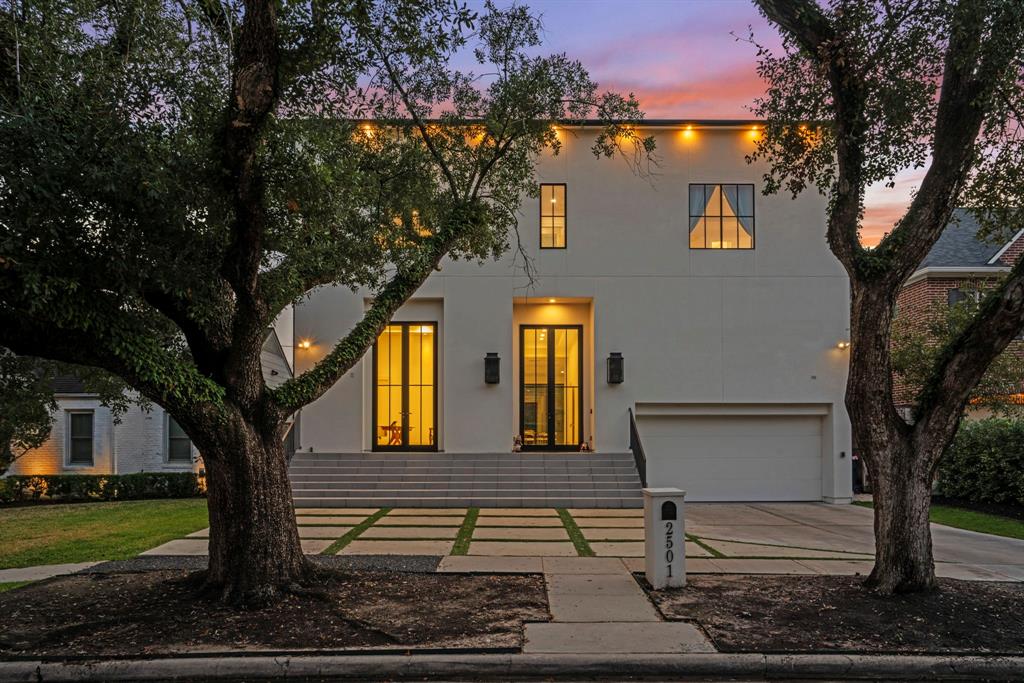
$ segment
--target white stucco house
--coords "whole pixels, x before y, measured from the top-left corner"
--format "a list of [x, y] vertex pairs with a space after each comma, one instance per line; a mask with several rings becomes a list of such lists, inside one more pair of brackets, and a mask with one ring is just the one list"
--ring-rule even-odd
[[[761, 195], [763, 168], [744, 161], [758, 133], [756, 121], [662, 121], [646, 122], [642, 132], [656, 136], [660, 165], [651, 179], [637, 177], [623, 160], [595, 159], [590, 151], [595, 128], [561, 129], [562, 152], [538, 162], [539, 196], [522, 199], [519, 232], [536, 271], [532, 282], [511, 253], [497, 262], [445, 262], [395, 317], [370, 354], [322, 398], [304, 409], [292, 474], [297, 505], [639, 504], [639, 467], [649, 486], [677, 486], [695, 501], [849, 501], [851, 497], [850, 428], [843, 402], [848, 356], [841, 343], [848, 338], [849, 291], [847, 277], [825, 243], [825, 199], [810, 191], [795, 199]], [[358, 322], [373, 293], [325, 286], [295, 310], [296, 373], [309, 368]]]

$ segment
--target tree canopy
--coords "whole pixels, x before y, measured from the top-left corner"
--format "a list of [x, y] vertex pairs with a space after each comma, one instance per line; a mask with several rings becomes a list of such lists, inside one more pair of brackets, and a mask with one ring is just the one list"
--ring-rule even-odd
[[[563, 55], [535, 56], [541, 25], [523, 6], [500, 11], [489, 4], [482, 17], [448, 0], [284, 3], [171, 3], [160, 0], [49, 0], [19, 5], [2, 13], [0, 169], [0, 337], [20, 352], [103, 367], [164, 404], [216, 404], [224, 397], [240, 315], [264, 329], [284, 306], [325, 283], [376, 289], [381, 313], [388, 314], [443, 257], [486, 258], [510, 248], [520, 196], [534, 192], [533, 167], [536, 155], [559, 147], [552, 123], [596, 117], [609, 123], [593, 147], [596, 154], [611, 156], [625, 141], [631, 149], [651, 148], [627, 124], [642, 117], [634, 98], [600, 92], [581, 64]], [[366, 344], [359, 335], [274, 394], [283, 411], [292, 411], [319, 395]], [[471, 50], [480, 69], [463, 73], [449, 66], [454, 55]]]

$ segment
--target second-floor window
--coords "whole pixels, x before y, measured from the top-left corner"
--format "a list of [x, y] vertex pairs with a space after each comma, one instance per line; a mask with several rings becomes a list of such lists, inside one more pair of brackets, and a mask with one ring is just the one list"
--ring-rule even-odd
[[566, 184], [540, 184], [540, 247], [544, 249], [566, 249]]
[[752, 249], [754, 245], [754, 184], [689, 184], [689, 245], [691, 249]]

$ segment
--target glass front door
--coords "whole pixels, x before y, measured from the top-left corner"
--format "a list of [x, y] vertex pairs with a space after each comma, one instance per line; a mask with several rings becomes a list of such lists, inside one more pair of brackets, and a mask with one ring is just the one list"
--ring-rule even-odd
[[525, 449], [578, 449], [583, 441], [582, 429], [583, 419], [582, 392], [582, 326], [543, 326], [525, 325], [521, 327], [520, 348], [520, 415], [521, 437]]
[[437, 402], [436, 379], [436, 322], [422, 323], [394, 323], [387, 326], [374, 346], [373, 410], [374, 450], [436, 450], [436, 424]]

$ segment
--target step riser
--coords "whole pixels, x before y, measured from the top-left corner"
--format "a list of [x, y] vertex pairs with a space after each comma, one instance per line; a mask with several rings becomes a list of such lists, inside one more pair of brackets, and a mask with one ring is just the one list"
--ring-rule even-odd
[[295, 507], [467, 507], [583, 507], [614, 508], [642, 506], [641, 486], [632, 455], [628, 453], [579, 454], [575, 453], [421, 454], [344, 453], [296, 453], [289, 466]]

